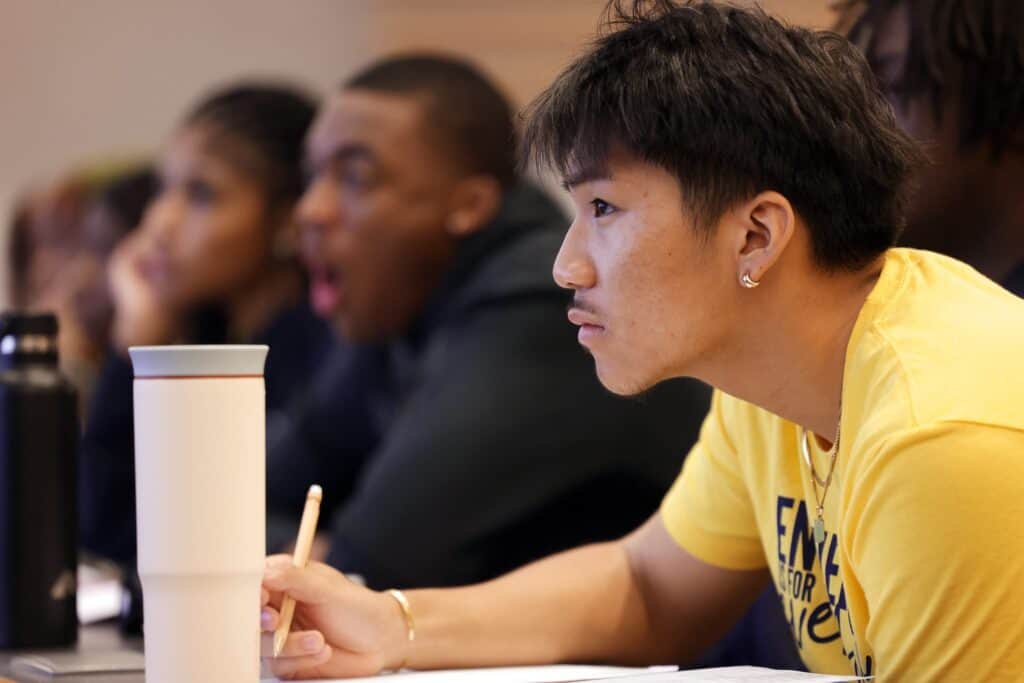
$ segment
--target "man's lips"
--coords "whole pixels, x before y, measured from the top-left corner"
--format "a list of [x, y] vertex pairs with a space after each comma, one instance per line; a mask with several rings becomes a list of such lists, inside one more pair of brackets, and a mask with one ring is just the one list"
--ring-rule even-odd
[[571, 322], [580, 328], [577, 335], [578, 342], [582, 345], [587, 346], [589, 342], [594, 341], [605, 333], [605, 327], [599, 322], [597, 317], [590, 312], [577, 308], [570, 308], [568, 312], [568, 317]]
[[324, 267], [313, 266], [309, 268], [310, 278], [310, 298], [313, 309], [318, 315], [327, 316], [335, 312], [343, 300], [344, 289], [339, 273], [333, 269]]
[[597, 318], [590, 313], [578, 308], [570, 308], [568, 312], [568, 318], [571, 323], [583, 327], [590, 327], [603, 329], [603, 325], [598, 322]]

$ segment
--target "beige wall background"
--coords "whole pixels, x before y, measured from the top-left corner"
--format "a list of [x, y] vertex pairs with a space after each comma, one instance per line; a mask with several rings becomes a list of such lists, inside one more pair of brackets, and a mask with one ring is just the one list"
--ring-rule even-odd
[[[6, 302], [6, 240], [9, 211], [15, 196], [29, 185], [51, 178], [75, 164], [108, 155], [133, 154], [154, 150], [190, 102], [210, 87], [241, 77], [271, 77], [291, 80], [319, 94], [328, 92], [347, 74], [377, 56], [399, 50], [421, 48], [461, 53], [473, 58], [502, 84], [518, 105], [526, 103], [593, 34], [604, 0], [189, 0], [162, 3], [152, 0], [0, 0], [0, 250], [0, 305]], [[831, 18], [825, 0], [764, 0], [764, 8], [797, 23], [825, 27]]]

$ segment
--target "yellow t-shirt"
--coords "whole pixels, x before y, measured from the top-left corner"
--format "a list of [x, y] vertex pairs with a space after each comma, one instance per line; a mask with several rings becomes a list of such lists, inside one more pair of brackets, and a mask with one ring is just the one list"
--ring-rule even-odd
[[[769, 568], [804, 661], [813, 672], [875, 676], [896, 681], [1024, 681], [1024, 303], [960, 262], [929, 252], [893, 248], [854, 326], [845, 360], [840, 447], [833, 481], [824, 506], [825, 541], [817, 549], [813, 540], [814, 500], [807, 467], [798, 448], [798, 428], [791, 422], [717, 391], [700, 437], [660, 510], [666, 527], [681, 547], [708, 564], [735, 569]], [[828, 470], [827, 454], [811, 439], [815, 468], [821, 475]]]

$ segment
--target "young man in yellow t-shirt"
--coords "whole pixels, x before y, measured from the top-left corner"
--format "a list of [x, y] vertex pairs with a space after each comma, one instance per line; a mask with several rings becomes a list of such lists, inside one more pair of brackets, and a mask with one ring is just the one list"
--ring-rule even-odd
[[778, 590], [804, 661], [816, 672], [878, 676], [882, 680], [1021, 680], [1024, 667], [1024, 303], [959, 262], [932, 253], [891, 248], [903, 223], [907, 181], [921, 157], [915, 144], [899, 130], [862, 57], [841, 37], [787, 27], [759, 12], [700, 2], [677, 4], [666, 1], [612, 14], [610, 30], [535, 102], [526, 132], [527, 149], [562, 171], [577, 212], [554, 267], [556, 280], [576, 293], [570, 315], [605, 387], [621, 395], [639, 392], [666, 378], [690, 374], [718, 389], [699, 442], [657, 514], [627, 538], [558, 555], [486, 584], [459, 589], [377, 593], [355, 586], [322, 564], [296, 570], [284, 556], [269, 559], [265, 582], [263, 629], [274, 629], [282, 591], [299, 600], [297, 628], [272, 669], [301, 677], [364, 674], [404, 665], [419, 668], [573, 661], [685, 663], [718, 638], [767, 584]]

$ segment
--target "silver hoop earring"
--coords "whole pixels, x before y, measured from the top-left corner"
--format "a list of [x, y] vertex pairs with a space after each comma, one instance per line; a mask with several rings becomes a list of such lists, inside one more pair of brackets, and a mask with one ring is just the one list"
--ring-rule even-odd
[[740, 279], [740, 282], [742, 286], [748, 289], [754, 289], [760, 285], [760, 281], [754, 280], [751, 278], [749, 272], [744, 272]]

